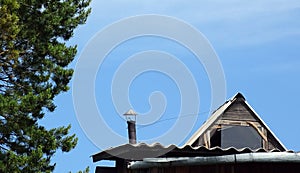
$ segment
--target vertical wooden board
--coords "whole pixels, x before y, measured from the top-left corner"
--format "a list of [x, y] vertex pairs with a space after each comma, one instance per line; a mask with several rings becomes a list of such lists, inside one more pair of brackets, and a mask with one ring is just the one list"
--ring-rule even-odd
[[237, 120], [254, 121], [258, 121], [258, 119], [248, 106], [243, 102], [237, 102], [237, 101], [233, 103], [232, 104], [224, 113], [221, 117], [221, 119], [228, 120]]

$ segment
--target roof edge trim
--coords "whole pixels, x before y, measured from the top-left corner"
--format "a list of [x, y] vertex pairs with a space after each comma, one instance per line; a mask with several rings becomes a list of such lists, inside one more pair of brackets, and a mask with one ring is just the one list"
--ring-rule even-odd
[[225, 164], [232, 163], [254, 163], [252, 162], [259, 163], [294, 163], [300, 163], [300, 153], [297, 153], [278, 152], [274, 153], [252, 153], [238, 154], [219, 156], [202, 157], [182, 158], [167, 158], [170, 160], [162, 161], [156, 160], [150, 161], [141, 161], [133, 162], [130, 166], [129, 164], [129, 169], [142, 169], [154, 167], [168, 167], [172, 166], [203, 165]]

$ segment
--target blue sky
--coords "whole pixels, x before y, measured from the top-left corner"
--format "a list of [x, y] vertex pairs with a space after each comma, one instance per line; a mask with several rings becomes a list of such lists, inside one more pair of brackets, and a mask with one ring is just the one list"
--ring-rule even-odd
[[[299, 79], [300, 73], [300, 1], [296, 0], [248, 1], [238, 1], [234, 0], [224, 1], [171, 1], [141, 1], [137, 0], [129, 1], [114, 0], [110, 1], [92, 1], [92, 12], [86, 24], [78, 28], [68, 44], [78, 44], [78, 54], [70, 67], [74, 68], [86, 44], [96, 33], [112, 23], [127, 17], [146, 14], [154, 14], [171, 16], [186, 22], [198, 29], [209, 41], [218, 55], [224, 71], [226, 82], [226, 100], [238, 92], [243, 93], [249, 103], [288, 149], [299, 151], [300, 147], [298, 138], [300, 115], [297, 109], [300, 105], [300, 83]], [[110, 94], [111, 81], [115, 71], [122, 62], [131, 56], [142, 51], [153, 50], [163, 51], [172, 54], [186, 65], [194, 76], [199, 88], [200, 108], [193, 130], [194, 132], [209, 116], [211, 97], [211, 90], [208, 76], [202, 64], [194, 60], [195, 56], [181, 45], [171, 40], [147, 36], [126, 41], [115, 48], [106, 58], [97, 74], [95, 82], [95, 97], [98, 108], [107, 124], [119, 135], [126, 137], [126, 124], [116, 111]], [[161, 135], [180, 119], [176, 118], [180, 110], [180, 93], [174, 81], [166, 75], [158, 72], [150, 71], [136, 77], [129, 89], [129, 96], [132, 107], [141, 114], [146, 113], [152, 109], [148, 99], [152, 92], [159, 91], [165, 95], [163, 99], [166, 103], [165, 111], [159, 121], [147, 126], [138, 126], [138, 140], [143, 141]], [[55, 172], [62, 172], [75, 171], [90, 166], [92, 173], [95, 166], [100, 163], [93, 164], [90, 155], [100, 151], [87, 137], [76, 119], [71, 88], [69, 92], [59, 95], [55, 101], [58, 107], [54, 113], [48, 114], [47, 118], [41, 122], [49, 128], [68, 124], [72, 125], [71, 133], [76, 133], [79, 139], [77, 147], [69, 153], [58, 152], [53, 160], [57, 164]], [[106, 140], [110, 138], [99, 131], [99, 138]]]

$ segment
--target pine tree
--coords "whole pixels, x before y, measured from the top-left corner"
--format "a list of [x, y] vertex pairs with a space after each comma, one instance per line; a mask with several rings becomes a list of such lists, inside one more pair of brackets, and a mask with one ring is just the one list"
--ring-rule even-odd
[[0, 0], [0, 172], [18, 173], [21, 172], [31, 173], [44, 172], [51, 172], [55, 169], [55, 164], [51, 164], [51, 159], [57, 150], [61, 150], [67, 152], [74, 148], [77, 142], [76, 135], [69, 135], [70, 126], [47, 129], [37, 122], [44, 117], [46, 112], [54, 112], [56, 107], [53, 100], [57, 95], [68, 90], [68, 84], [72, 76], [73, 70], [67, 67], [76, 55], [76, 46], [67, 46], [66, 42], [72, 37], [74, 29], [79, 25], [84, 24], [90, 11], [89, 5], [91, 0]]

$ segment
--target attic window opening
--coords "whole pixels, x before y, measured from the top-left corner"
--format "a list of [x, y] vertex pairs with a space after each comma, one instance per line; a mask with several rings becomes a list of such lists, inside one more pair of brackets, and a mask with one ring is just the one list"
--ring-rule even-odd
[[212, 131], [211, 132], [210, 136], [211, 134], [210, 142], [211, 146], [209, 147], [216, 147], [227, 148], [232, 147], [239, 148], [243, 148], [247, 147], [251, 149], [255, 149], [262, 148], [263, 146], [263, 140], [259, 133], [251, 126], [246, 126], [226, 125], [222, 125], [221, 128], [218, 128]]

